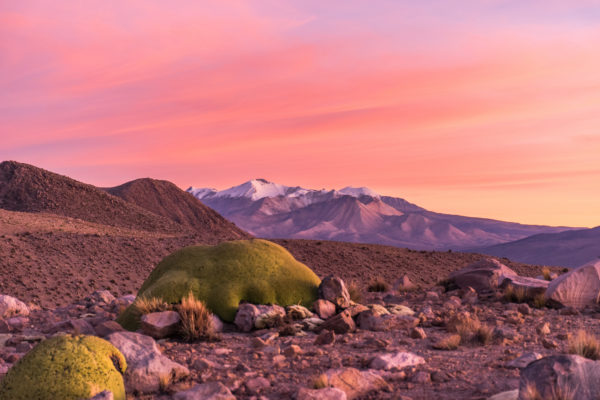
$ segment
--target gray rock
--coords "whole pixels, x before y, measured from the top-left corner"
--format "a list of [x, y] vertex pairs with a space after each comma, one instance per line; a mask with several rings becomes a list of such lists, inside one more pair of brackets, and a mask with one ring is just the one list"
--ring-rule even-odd
[[216, 315], [215, 314], [211, 314], [213, 329], [215, 333], [219, 333], [223, 332], [224, 328], [224, 324], [222, 320]]
[[275, 327], [281, 325], [285, 316], [286, 316], [286, 312], [284, 308], [278, 305], [258, 305], [257, 307], [259, 312], [254, 321], [254, 329], [266, 329]]
[[494, 290], [509, 276], [516, 276], [517, 273], [495, 259], [491, 258], [485, 258], [462, 269], [451, 273], [448, 279], [455, 283], [459, 288], [464, 289], [471, 287], [478, 292]]
[[332, 276], [327, 276], [322, 280], [320, 285], [318, 289], [319, 297], [322, 299], [327, 300], [331, 302], [339, 308], [345, 308], [349, 307], [351, 303], [350, 296], [345, 284], [341, 278]]
[[335, 315], [336, 311], [336, 305], [331, 302], [327, 300], [322, 299], [318, 299], [313, 303], [313, 307], [314, 311], [318, 314], [320, 318], [325, 320], [329, 318], [334, 315]]
[[101, 291], [97, 291], [93, 292], [89, 297], [88, 295], [88, 300], [89, 300], [96, 303], [100, 303], [111, 304], [112, 302], [116, 300], [116, 299], [109, 290], [102, 290]]
[[537, 392], [542, 399], [565, 398], [581, 400], [591, 400], [600, 398], [600, 362], [591, 360], [575, 355], [555, 355], [532, 362], [526, 368], [521, 371], [519, 390], [519, 400], [525, 400], [529, 398], [528, 394], [533, 391]]
[[394, 369], [399, 370], [408, 367], [416, 366], [425, 363], [425, 360], [421, 357], [413, 353], [407, 352], [399, 352], [395, 353], [389, 353], [376, 356], [370, 363], [370, 368], [380, 370], [392, 370]]
[[257, 306], [249, 303], [243, 303], [239, 305], [234, 321], [234, 323], [240, 331], [245, 332], [251, 331], [254, 327], [254, 322], [256, 318], [260, 312]]
[[140, 327], [143, 333], [156, 339], [159, 339], [167, 337], [177, 333], [181, 320], [179, 313], [175, 311], [163, 311], [161, 312], [155, 312], [143, 315], [140, 320]]
[[389, 312], [390, 313], [395, 315], [404, 316], [413, 316], [415, 313], [415, 311], [408, 307], [400, 304], [392, 304], [387, 306], [386, 307]]
[[329, 388], [315, 389], [301, 388], [298, 392], [296, 396], [296, 400], [348, 400], [345, 392], [337, 388]]
[[97, 336], [102, 337], [108, 336], [110, 334], [115, 332], [124, 331], [124, 329], [118, 322], [114, 321], [110, 320], [112, 321], [105, 321], [94, 327], [95, 332]]
[[53, 333], [64, 332], [76, 334], [94, 335], [96, 334], [95, 330], [90, 323], [83, 319], [74, 319], [72, 320], [64, 321], [54, 324], [51, 328], [49, 333]]
[[235, 400], [235, 397], [226, 386], [219, 382], [209, 382], [207, 383], [199, 384], [187, 390], [173, 394], [173, 400]]
[[125, 375], [125, 381], [127, 392], [153, 393], [159, 390], [161, 379], [169, 383], [185, 377], [189, 375], [189, 370], [185, 367], [173, 361], [162, 355], [154, 339], [148, 336], [132, 332], [117, 332], [109, 335], [106, 339], [119, 349], [126, 359], [127, 363], [127, 369]]
[[385, 390], [389, 389], [388, 385], [380, 375], [370, 370], [360, 371], [354, 368], [340, 368], [336, 369], [331, 369], [326, 371], [325, 374], [327, 377], [329, 386], [342, 390], [346, 395], [348, 400], [352, 400], [358, 397], [363, 396], [370, 392]]
[[524, 354], [517, 358], [508, 362], [505, 366], [508, 368], [515, 368], [522, 369], [526, 367], [532, 362], [541, 359], [542, 355], [538, 353], [534, 352], [530, 352]]
[[286, 308], [286, 313], [288, 318], [292, 320], [302, 320], [304, 319], [313, 317], [313, 313], [307, 309], [307, 308], [300, 305], [291, 305]]
[[547, 299], [567, 307], [573, 307], [579, 309], [583, 308], [588, 305], [594, 306], [598, 303], [600, 296], [600, 260], [594, 263], [585, 265], [571, 270], [550, 282], [545, 295]]
[[25, 316], [29, 315], [29, 309], [26, 304], [19, 300], [11, 296], [5, 295], [0, 295], [0, 318], [4, 319], [9, 318], [15, 316]]
[[271, 386], [270, 381], [263, 377], [257, 377], [248, 380], [245, 383], [246, 388], [250, 394], [257, 394], [265, 390]]

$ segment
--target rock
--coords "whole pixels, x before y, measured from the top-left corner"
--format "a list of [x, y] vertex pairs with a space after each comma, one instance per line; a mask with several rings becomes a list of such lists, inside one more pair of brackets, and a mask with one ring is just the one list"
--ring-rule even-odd
[[517, 309], [521, 314], [526, 315], [531, 315], [532, 313], [532, 311], [529, 305], [525, 303], [520, 303], [522, 304], [519, 304]]
[[136, 298], [137, 297], [133, 294], [129, 294], [120, 297], [116, 299], [116, 303], [125, 307], [127, 307], [134, 303]]
[[199, 357], [194, 360], [191, 365], [192, 365], [193, 369], [199, 372], [202, 372], [206, 370], [215, 368], [216, 364], [209, 360], [201, 357]]
[[301, 320], [313, 317], [313, 313], [308, 310], [307, 308], [300, 305], [291, 305], [286, 308], [286, 313], [287, 317], [291, 320]]
[[33, 348], [33, 345], [31, 343], [27, 342], [21, 342], [17, 344], [15, 348], [16, 352], [21, 353], [26, 353]]
[[143, 333], [156, 339], [159, 339], [167, 337], [177, 333], [181, 320], [179, 313], [175, 311], [163, 311], [161, 312], [155, 312], [143, 315], [140, 320], [140, 327]]
[[427, 291], [426, 294], [426, 299], [429, 300], [435, 301], [439, 300], [439, 295], [437, 292], [433, 291]]
[[341, 278], [332, 276], [326, 276], [321, 282], [318, 289], [319, 298], [330, 301], [339, 308], [346, 308], [350, 306], [350, 296], [345, 284]]
[[535, 329], [538, 335], [543, 336], [549, 335], [551, 333], [550, 326], [548, 322], [544, 322], [537, 325]]
[[412, 329], [410, 333], [410, 337], [416, 339], [426, 339], [427, 337], [426, 333], [425, 332], [422, 328], [418, 327], [416, 327]]
[[313, 318], [308, 318], [303, 320], [302, 323], [302, 328], [305, 330], [310, 331], [314, 331], [318, 330], [319, 326], [321, 326], [325, 321], [321, 319], [316, 317], [311, 317]]
[[286, 312], [284, 308], [278, 305], [258, 305], [259, 314], [256, 317], [254, 321], [254, 328], [259, 329], [266, 329], [275, 327], [280, 325], [283, 323], [283, 319], [286, 315]]
[[315, 389], [301, 388], [298, 392], [296, 396], [296, 400], [348, 400], [345, 392], [337, 388], [327, 387], [329, 388]]
[[121, 331], [125, 330], [121, 327], [121, 325], [116, 322], [117, 321], [106, 321], [101, 323], [95, 327], [94, 328], [96, 335], [100, 337], [104, 337], [107, 336], [112, 333]]
[[302, 336], [306, 334], [302, 329], [303, 329], [303, 325], [298, 323], [294, 323], [296, 324], [287, 324], [280, 328], [278, 334], [283, 337], [284, 336]]
[[500, 287], [505, 288], [510, 285], [515, 289], [520, 289], [524, 290], [525, 296], [527, 298], [533, 298], [538, 295], [545, 293], [549, 285], [549, 282], [545, 280], [515, 275], [513, 276], [505, 276], [505, 279], [501, 282]]
[[359, 314], [362, 312], [369, 310], [369, 308], [368, 307], [361, 304], [353, 304], [348, 308], [346, 309], [350, 314], [351, 317], [354, 318]]
[[330, 369], [325, 372], [329, 386], [340, 389], [345, 392], [348, 400], [352, 400], [358, 397], [363, 396], [372, 391], [389, 390], [389, 387], [383, 378], [379, 375], [371, 371], [360, 371], [354, 368], [340, 368], [336, 369]]
[[505, 368], [514, 368], [523, 369], [532, 362], [541, 359], [542, 355], [538, 353], [534, 352], [530, 352], [524, 354], [517, 358], [506, 363]]
[[369, 367], [373, 369], [384, 370], [390, 370], [394, 369], [399, 370], [408, 367], [416, 366], [425, 363], [425, 360], [421, 357], [413, 353], [405, 352], [398, 352], [396, 353], [390, 353], [376, 356], [370, 363]]
[[544, 348], [549, 349], [554, 349], [558, 348], [559, 345], [557, 341], [555, 340], [544, 337], [545, 338], [542, 338], [541, 342]]
[[488, 400], [518, 400], [519, 392], [518, 388], [514, 390], [502, 392], [488, 398]]
[[569, 306], [579, 309], [583, 308], [587, 305], [597, 305], [600, 293], [600, 260], [594, 263], [585, 265], [571, 270], [550, 282], [545, 295], [546, 299], [550, 300], [564, 306]]
[[392, 314], [402, 316], [413, 316], [415, 313], [415, 311], [408, 307], [403, 305], [397, 304], [392, 304], [394, 305], [390, 305], [386, 306], [387, 310]]
[[591, 400], [600, 398], [600, 362], [592, 361], [576, 355], [554, 355], [533, 362], [521, 371], [519, 390], [519, 400], [528, 400], [527, 387], [538, 392], [541, 399], [564, 398], [583, 400]]
[[502, 340], [506, 339], [507, 340], [515, 342], [520, 342], [523, 338], [523, 336], [515, 331], [515, 330], [509, 327], [503, 326], [496, 326], [493, 331], [493, 337]]
[[356, 329], [356, 325], [350, 314], [349, 310], [346, 310], [330, 318], [318, 327], [318, 331], [329, 330], [333, 331], [338, 334], [342, 334], [355, 331]]
[[449, 277], [449, 280], [453, 281], [459, 288], [464, 289], [471, 287], [478, 292], [494, 290], [509, 276], [515, 276], [518, 274], [494, 258], [485, 258], [466, 267], [460, 270], [452, 272]]
[[219, 382], [207, 382], [209, 383], [198, 384], [187, 390], [179, 392], [173, 395], [173, 400], [235, 400], [235, 397], [226, 386]]
[[126, 389], [130, 392], [150, 393], [156, 392], [160, 389], [161, 381], [165, 381], [169, 383], [180, 379], [189, 375], [189, 370], [185, 367], [173, 361], [162, 355], [155, 341], [151, 337], [137, 333], [124, 331], [110, 334], [107, 338], [114, 346], [118, 348], [125, 357], [127, 364], [127, 368], [125, 376]]
[[282, 353], [287, 357], [294, 357], [294, 356], [302, 354], [302, 349], [297, 345], [292, 344], [287, 347], [283, 349]]
[[110, 304], [114, 301], [116, 300], [116, 299], [109, 290], [102, 290], [100, 291], [96, 291], [92, 293], [92, 294], [85, 299], [94, 303], [101, 303]]
[[394, 283], [393, 288], [397, 291], [405, 291], [415, 289], [416, 287], [411, 281], [408, 275], [404, 275]]
[[431, 382], [431, 375], [429, 372], [425, 371], [419, 371], [411, 378], [411, 382], [418, 383], [422, 384]]
[[222, 320], [216, 315], [215, 314], [211, 314], [213, 329], [214, 333], [219, 333], [223, 332], [224, 328], [224, 324]]
[[0, 318], [4, 319], [9, 318], [15, 316], [25, 316], [29, 315], [29, 309], [26, 304], [19, 300], [11, 296], [5, 295], [0, 295]]
[[383, 322], [381, 318], [382, 315], [387, 315], [390, 313], [384, 307], [380, 306], [376, 307], [375, 306], [371, 308], [358, 314], [356, 318], [356, 322], [359, 328], [364, 330], [381, 331], [385, 330]]
[[240, 331], [245, 332], [251, 331], [254, 327], [254, 323], [256, 318], [260, 312], [257, 306], [249, 303], [243, 303], [239, 305], [234, 321], [234, 323]]
[[49, 333], [54, 333], [63, 332], [77, 334], [92, 335], [96, 334], [95, 330], [86, 320], [82, 319], [74, 319], [72, 320], [64, 321], [54, 324], [49, 331]]
[[322, 299], [318, 299], [313, 303], [313, 307], [314, 311], [318, 314], [320, 318], [325, 320], [329, 318], [334, 315], [335, 315], [336, 311], [336, 305], [331, 302], [327, 300]]
[[90, 398], [89, 400], [114, 400], [114, 396], [112, 392], [110, 391], [104, 390], [106, 391], [103, 391]]
[[325, 330], [320, 333], [317, 337], [314, 342], [314, 345], [327, 345], [332, 344], [334, 343], [336, 338], [335, 333], [334, 331], [330, 330]]
[[464, 289], [462, 289], [463, 292], [461, 296], [462, 301], [467, 304], [476, 304], [478, 301], [478, 295], [476, 291], [472, 287], [468, 287]]
[[271, 386], [270, 381], [263, 377], [257, 377], [255, 378], [249, 379], [245, 384], [246, 388], [250, 394], [257, 394], [265, 390]]
[[5, 321], [8, 327], [8, 331], [22, 331], [29, 322], [29, 318], [24, 316], [16, 316], [6, 319]]

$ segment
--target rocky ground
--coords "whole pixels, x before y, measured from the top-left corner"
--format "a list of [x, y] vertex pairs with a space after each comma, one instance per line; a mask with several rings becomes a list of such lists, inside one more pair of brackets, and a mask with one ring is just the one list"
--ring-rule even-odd
[[[586, 307], [579, 311], [572, 308], [535, 308], [525, 303], [509, 303], [501, 290], [476, 292], [470, 289], [446, 289], [442, 286], [414, 289], [408, 285], [395, 290], [363, 293], [362, 305], [351, 303], [342, 313], [338, 303], [337, 314], [324, 304], [317, 306], [313, 319], [295, 320], [290, 316], [271, 328], [240, 332], [256, 325], [226, 324], [217, 341], [189, 343], [176, 338], [158, 339], [159, 357], [170, 378], [165, 381], [149, 376], [139, 380], [130, 398], [151, 399], [237, 398], [246, 399], [340, 399], [345, 398], [378, 399], [486, 399], [498, 393], [518, 389], [521, 370], [530, 360], [566, 352], [570, 338], [580, 329], [600, 335], [600, 308]], [[0, 372], [4, 373], [40, 340], [61, 333], [81, 333], [105, 337], [119, 347], [124, 341], [135, 343], [137, 356], [153, 351], [154, 340], [140, 334], [118, 332], [122, 329], [114, 321], [120, 311], [133, 300], [133, 296], [116, 298], [104, 290], [65, 307], [43, 310], [32, 305], [24, 314], [14, 305], [1, 311], [16, 314], [0, 320]], [[453, 334], [452, 327], [457, 318], [479, 319], [481, 326], [489, 326], [489, 337], [480, 341], [466, 333], [462, 343], [454, 350], [437, 349], [441, 340]], [[225, 392], [225, 397], [193, 395], [194, 391]], [[131, 372], [140, 367], [123, 349]], [[319, 383], [333, 388], [312, 391]]]

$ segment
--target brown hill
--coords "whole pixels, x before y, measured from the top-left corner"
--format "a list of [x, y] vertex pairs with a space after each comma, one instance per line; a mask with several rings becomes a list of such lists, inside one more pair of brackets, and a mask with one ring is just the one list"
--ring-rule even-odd
[[109, 193], [158, 215], [163, 216], [195, 231], [200, 235], [201, 239], [208, 241], [215, 237], [226, 238], [230, 240], [251, 237], [245, 232], [213, 210], [203, 204], [191, 194], [182, 190], [172, 183], [167, 181], [144, 178], [128, 182], [116, 187], [103, 189]]
[[94, 186], [26, 164], [10, 161], [0, 162], [0, 208], [7, 210], [39, 213], [43, 212], [70, 217], [101, 224], [157, 232], [181, 232], [186, 229], [169, 219], [152, 213], [144, 209], [110, 194]]

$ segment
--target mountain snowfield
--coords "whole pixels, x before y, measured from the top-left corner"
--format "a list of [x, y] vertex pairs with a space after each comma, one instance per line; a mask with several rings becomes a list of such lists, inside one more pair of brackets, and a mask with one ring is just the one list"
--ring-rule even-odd
[[381, 195], [366, 187], [346, 187], [340, 190], [308, 189], [297, 186], [288, 186], [270, 182], [264, 179], [254, 179], [225, 190], [190, 187], [187, 191], [204, 203], [255, 236], [267, 238], [293, 238], [331, 240], [382, 244], [426, 250], [463, 250], [509, 242], [537, 234], [561, 232], [573, 228], [529, 225], [479, 218], [466, 217], [432, 212], [400, 198]]

